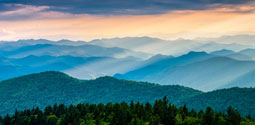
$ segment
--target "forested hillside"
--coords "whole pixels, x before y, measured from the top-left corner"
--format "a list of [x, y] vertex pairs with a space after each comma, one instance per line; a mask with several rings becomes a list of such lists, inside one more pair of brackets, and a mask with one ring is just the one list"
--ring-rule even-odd
[[121, 80], [110, 77], [103, 77], [92, 80], [81, 80], [73, 78], [61, 72], [48, 71], [24, 76], [13, 79], [2, 81], [0, 84], [0, 114], [4, 115], [8, 113], [13, 114], [15, 109], [20, 110], [30, 109], [36, 107], [42, 109], [46, 106], [56, 104], [75, 105], [81, 103], [88, 103], [93, 104], [115, 102], [129, 102], [131, 101], [144, 103], [148, 102], [152, 103], [157, 99], [167, 96], [170, 103], [180, 106], [187, 104], [187, 108], [193, 108], [197, 110], [204, 109], [208, 106], [210, 106], [217, 111], [226, 111], [227, 107], [231, 105], [239, 111], [244, 116], [250, 114], [254, 117], [255, 105], [255, 88], [236, 88], [224, 89], [205, 93], [204, 92], [181, 86], [175, 85], [159, 85], [150, 83]]
[[172, 103], [176, 103], [182, 100], [184, 100], [190, 97], [203, 93], [200, 91], [185, 87], [179, 86], [162, 86], [155, 84], [123, 80], [119, 80], [115, 78], [109, 77], [103, 77], [93, 80], [79, 80], [71, 77], [65, 74], [60, 72], [51, 71], [49, 72], [43, 72], [41, 73], [28, 75], [4, 81], [0, 83], [0, 114], [14, 113], [15, 109], [22, 110], [30, 108], [37, 107], [43, 108], [48, 105], [51, 105], [56, 103], [60, 104], [62, 103], [68, 105], [72, 104], [85, 103], [97, 103], [120, 102], [124, 101], [129, 102], [132, 100], [136, 102], [139, 101], [143, 103], [148, 102], [152, 102], [157, 99], [167, 96]]
[[223, 111], [227, 110], [227, 106], [231, 106], [238, 110], [244, 115], [250, 114], [253, 116], [255, 116], [255, 100], [254, 102], [255, 96], [255, 89], [253, 88], [241, 88], [233, 87], [235, 88], [223, 89], [217, 90], [209, 92], [196, 96], [193, 97], [183, 101], [182, 104], [186, 104], [188, 107], [193, 108], [196, 110], [200, 110], [202, 106], [203, 107], [207, 107], [208, 106], [213, 107], [214, 110], [219, 111]]

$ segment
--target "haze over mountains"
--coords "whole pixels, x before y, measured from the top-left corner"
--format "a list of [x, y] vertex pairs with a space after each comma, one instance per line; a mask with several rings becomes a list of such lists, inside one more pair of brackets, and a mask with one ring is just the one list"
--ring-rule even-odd
[[[223, 87], [227, 84], [232, 82], [236, 79], [240, 77], [246, 77], [245, 74], [250, 72], [255, 69], [255, 62], [250, 60], [251, 61], [246, 61], [233, 59], [228, 57], [217, 56], [208, 54], [204, 52], [191, 52], [187, 54], [176, 58], [164, 59], [135, 70], [128, 72], [124, 74], [116, 74], [115, 77], [123, 79], [128, 79], [132, 80], [145, 81], [156, 83], [165, 84], [178, 84], [206, 91], [211, 90], [218, 89]], [[238, 86], [246, 83], [246, 81], [240, 80]], [[250, 81], [253, 83], [255, 81]]]
[[234, 125], [255, 124], [255, 5], [255, 0], [122, 0], [0, 0], [0, 125], [146, 125]]
[[216, 41], [209, 41], [211, 40], [200, 42], [202, 41], [191, 40], [179, 39], [171, 41], [169, 40], [163, 40], [155, 38], [145, 37], [127, 37], [125, 38], [118, 38], [108, 39], [94, 40], [90, 42], [91, 44], [106, 47], [117, 47], [129, 49], [134, 51], [138, 51], [148, 53], [157, 54], [172, 55], [176, 56], [177, 55], [181, 55], [191, 51], [203, 51], [210, 52], [223, 49], [227, 49], [231, 50], [238, 51], [251, 47], [252, 44], [254, 49], [254, 46], [252, 42], [248, 42], [251, 44], [247, 45], [247, 44], [244, 45], [239, 42], [235, 43], [219, 43]]
[[148, 54], [147, 54], [140, 52], [135, 52], [128, 50], [120, 48], [115, 47], [111, 48], [106, 48], [98, 46], [92, 45], [73, 46], [63, 45], [43, 44], [35, 44], [37, 45], [32, 45], [24, 46], [19, 48], [6, 51], [0, 51], [0, 53], [3, 57], [4, 56], [12, 58], [20, 58], [25, 57], [31, 55], [39, 56], [46, 55], [55, 56], [59, 56], [68, 55], [76, 57], [89, 57], [93, 56], [102, 57], [117, 57], [119, 58], [129, 56], [144, 58], [148, 57]]
[[202, 41], [212, 41], [220, 43], [226, 43], [224, 44], [238, 43], [244, 45], [253, 45], [254, 48], [254, 43], [255, 35], [249, 35], [243, 34], [241, 35], [226, 36], [222, 36], [217, 38], [198, 38], [195, 40]]
[[1, 71], [0, 80], [3, 80], [27, 74], [51, 70], [56, 71], [61, 71], [80, 79], [94, 79], [103, 76], [113, 76], [117, 78], [130, 80], [145, 81], [167, 85], [177, 84], [186, 86], [205, 91], [215, 90], [221, 88], [238, 86], [241, 87], [253, 87], [255, 84], [253, 79], [255, 68], [255, 53], [254, 36], [250, 35], [239, 35], [235, 36], [225, 36], [218, 38], [202, 38], [191, 40], [179, 39], [171, 41], [147, 37], [131, 37], [93, 40], [89, 42], [64, 40], [56, 41], [52, 41], [43, 39], [33, 40], [5, 41], [0, 42], [0, 69]]

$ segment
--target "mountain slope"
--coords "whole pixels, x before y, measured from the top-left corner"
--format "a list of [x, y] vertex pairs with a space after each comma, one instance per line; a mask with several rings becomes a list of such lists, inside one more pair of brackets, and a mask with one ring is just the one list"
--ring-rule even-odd
[[[165, 64], [161, 62], [159, 63], [157, 62], [136, 70], [134, 70], [124, 74], [116, 74], [114, 77], [122, 79], [126, 79], [151, 82], [162, 84], [175, 84], [182, 85], [193, 88], [205, 91], [208, 91], [216, 89], [221, 88], [234, 80], [251, 71], [255, 69], [255, 61], [245, 61], [237, 60], [226, 57], [216, 56], [212, 56], [205, 53], [190, 53], [179, 57], [168, 59]], [[247, 88], [255, 85], [253, 84], [246, 84], [248, 81], [244, 79], [240, 80], [239, 78], [238, 85], [245, 84]], [[247, 76], [252, 77], [252, 75], [247, 75], [246, 79], [250, 79]], [[233, 87], [232, 85], [227, 87]]]
[[59, 72], [43, 72], [41, 73], [28, 75], [0, 82], [0, 114], [3, 114], [13, 112], [17, 109], [19, 110], [24, 109], [35, 107], [37, 106], [41, 108], [45, 106], [50, 105], [57, 103], [72, 104], [82, 103], [83, 102], [96, 103], [119, 102], [124, 101], [129, 102], [132, 100], [136, 101], [145, 102], [149, 101], [152, 102], [156, 99], [161, 98], [164, 96], [168, 96], [168, 98], [171, 102], [176, 103], [181, 100], [196, 95], [201, 94], [202, 92], [189, 88], [178, 86], [162, 86], [154, 84], [120, 80], [110, 77], [103, 77], [93, 80], [85, 81], [76, 79]]
[[[152, 76], [147, 77], [145, 80], [151, 82], [165, 84], [178, 84], [205, 91], [208, 91], [216, 89], [221, 88], [232, 81], [233, 80], [255, 69], [255, 62], [253, 61], [240, 61], [225, 57], [214, 57], [216, 58], [211, 58], [207, 60], [197, 62], [186, 65], [174, 67], [168, 69], [163, 72], [160, 73]], [[246, 81], [239, 81], [240, 83], [238, 84], [245, 84]], [[245, 86], [246, 87], [251, 87], [254, 85], [251, 85], [253, 84]], [[228, 87], [232, 87], [234, 86], [230, 86]]]
[[148, 79], [146, 78], [160, 73], [164, 71], [169, 68], [182, 65], [188, 64], [194, 62], [208, 59], [214, 57], [213, 55], [210, 55], [204, 52], [190, 52], [190, 53], [177, 57], [172, 57], [164, 58], [160, 59], [155, 62], [149, 64], [142, 67], [126, 73], [124, 74], [116, 74], [114, 77], [121, 79], [125, 79], [143, 81], [143, 80], [145, 81]]
[[[248, 61], [249, 60], [253, 60], [253, 58], [250, 53], [251, 50], [247, 49], [243, 50], [239, 52], [235, 52], [231, 50], [223, 49], [224, 50], [215, 51], [210, 53], [210, 54], [219, 56], [223, 56], [238, 60]], [[254, 54], [255, 56], [255, 53]]]
[[255, 107], [255, 99], [254, 101], [255, 95], [255, 88], [239, 88], [235, 87], [237, 88], [223, 89], [217, 90], [199, 95], [183, 101], [181, 104], [187, 104], [187, 106], [196, 110], [200, 110], [202, 106], [203, 107], [205, 108], [205, 107], [209, 106], [218, 111], [226, 111], [226, 110], [230, 105], [234, 108], [238, 110], [243, 115], [252, 114], [250, 115], [255, 116], [255, 111], [254, 113]]
[[240, 53], [241, 53], [245, 55], [250, 56], [254, 61], [255, 59], [255, 49], [246, 49], [239, 52]]
[[223, 49], [221, 50], [216, 51], [209, 53], [211, 54], [221, 56], [226, 56], [232, 54], [236, 53], [235, 52], [231, 50]]
[[210, 106], [217, 111], [224, 111], [230, 105], [239, 110], [244, 115], [250, 114], [254, 115], [255, 106], [255, 88], [234, 88], [218, 90], [205, 93], [200, 91], [185, 87], [174, 85], [170, 85], [164, 86], [155, 84], [123, 80], [119, 80], [111, 77], [103, 77], [93, 80], [81, 80], [73, 78], [65, 74], [60, 72], [49, 71], [40, 73], [28, 75], [0, 82], [0, 114], [14, 113], [15, 109], [22, 110], [37, 107], [43, 108], [48, 105], [58, 104], [62, 103], [67, 105], [71, 104], [86, 103], [97, 103], [120, 102], [124, 101], [129, 103], [131, 100], [143, 102], [152, 102], [157, 99], [167, 96], [170, 102], [178, 106], [184, 105], [184, 104], [197, 110], [204, 109], [208, 106]]
[[228, 87], [232, 87], [234, 86], [243, 87], [250, 87], [248, 86], [253, 87], [255, 86], [255, 70], [251, 70], [253, 71], [248, 72], [241, 76], [233, 80], [227, 84], [222, 87], [226, 87], [224, 88]]

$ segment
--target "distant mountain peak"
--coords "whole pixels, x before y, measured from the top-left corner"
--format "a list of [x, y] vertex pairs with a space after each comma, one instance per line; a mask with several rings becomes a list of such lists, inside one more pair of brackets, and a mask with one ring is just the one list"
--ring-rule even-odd
[[30, 75], [37, 76], [42, 76], [40, 75], [50, 76], [59, 77], [59, 76], [63, 77], [61, 76], [68, 77], [72, 77], [62, 72], [56, 71], [44, 71], [46, 72], [35, 73]]
[[200, 52], [196, 51], [190, 51], [190, 52], [182, 56], [189, 55], [195, 55], [193, 56], [202, 55], [207, 55], [209, 54], [203, 51], [198, 51]]
[[222, 50], [218, 50], [210, 53], [210, 54], [222, 56], [227, 56], [228, 55], [236, 53], [235, 52], [231, 50], [225, 49], [220, 49]]
[[101, 76], [103, 77], [96, 78], [96, 80], [107, 79], [112, 79], [116, 80], [118, 79], [110, 76]]
[[248, 48], [243, 50], [239, 51], [241, 52], [248, 51], [254, 51], [255, 53], [255, 48]]
[[[57, 71], [44, 71], [46, 72], [35, 73], [22, 76], [10, 79], [3, 81], [4, 82], [10, 81], [14, 80], [14, 81], [18, 80], [22, 80], [26, 79], [30, 81], [36, 80], [45, 81], [52, 79], [57, 79], [74, 80], [76, 79], [64, 73]], [[45, 79], [42, 79], [43, 78]]]

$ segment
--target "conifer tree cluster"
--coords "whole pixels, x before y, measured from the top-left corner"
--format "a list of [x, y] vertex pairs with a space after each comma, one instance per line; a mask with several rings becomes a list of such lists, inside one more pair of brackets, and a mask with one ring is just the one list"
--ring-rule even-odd
[[19, 125], [66, 125], [70, 124], [75, 125], [161, 125], [203, 125], [246, 125], [255, 124], [254, 119], [251, 118], [251, 116], [241, 117], [240, 113], [236, 110], [231, 107], [227, 109], [226, 113], [218, 112], [214, 111], [211, 107], [207, 107], [205, 111], [200, 111], [198, 112], [192, 109], [190, 111], [185, 104], [183, 107], [177, 107], [173, 104], [169, 103], [166, 97], [162, 98], [164, 99], [156, 100], [153, 105], [149, 103], [144, 104], [137, 102], [135, 104], [132, 100], [129, 104], [124, 102], [120, 103], [96, 104], [79, 104], [75, 106], [71, 105], [67, 107], [62, 104], [51, 106], [47, 106], [43, 111], [38, 108], [30, 109], [32, 110], [17, 111], [11, 116], [7, 114], [3, 117], [0, 117], [0, 124], [6, 125], [10, 125], [14, 124]]

